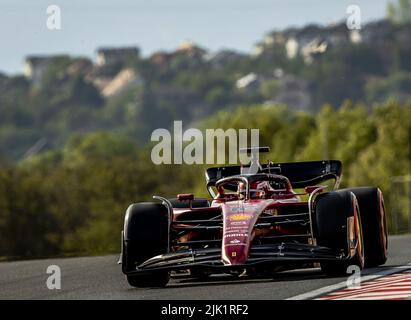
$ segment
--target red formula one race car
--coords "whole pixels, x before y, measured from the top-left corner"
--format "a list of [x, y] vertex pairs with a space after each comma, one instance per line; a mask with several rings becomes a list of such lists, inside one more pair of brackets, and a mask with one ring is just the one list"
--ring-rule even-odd
[[[377, 187], [365, 187], [337, 190], [342, 172], [342, 163], [336, 160], [288, 163], [269, 163], [261, 165], [255, 156], [257, 152], [268, 151], [268, 148], [246, 149], [254, 154], [253, 161], [247, 168], [235, 166], [209, 168], [206, 172], [207, 188], [213, 200], [197, 199], [191, 194], [179, 194], [175, 200], [156, 196], [152, 197], [158, 202], [137, 203], [130, 205], [126, 212], [122, 240], [122, 253], [119, 261], [130, 285], [137, 287], [149, 287], [166, 286], [171, 274], [187, 271], [193, 276], [201, 277], [216, 273], [244, 274], [253, 275], [272, 273], [280, 270], [311, 266], [318, 262], [324, 273], [332, 275], [345, 274], [349, 265], [356, 265], [360, 269], [384, 264], [387, 256], [387, 234], [386, 217], [382, 192]], [[249, 173], [251, 167], [257, 167], [256, 173]]]

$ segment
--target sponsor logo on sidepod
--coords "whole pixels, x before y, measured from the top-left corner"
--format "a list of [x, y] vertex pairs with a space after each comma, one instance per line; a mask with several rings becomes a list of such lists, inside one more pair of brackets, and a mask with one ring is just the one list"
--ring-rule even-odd
[[246, 220], [250, 219], [252, 215], [251, 214], [247, 214], [244, 213], [240, 214], [234, 214], [230, 216], [229, 215], [229, 220], [232, 221], [239, 221]]

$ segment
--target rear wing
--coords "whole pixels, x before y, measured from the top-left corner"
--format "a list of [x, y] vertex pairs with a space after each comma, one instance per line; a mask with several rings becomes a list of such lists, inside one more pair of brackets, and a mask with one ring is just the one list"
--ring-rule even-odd
[[[325, 160], [321, 161], [298, 162], [288, 163], [278, 163], [262, 164], [261, 167], [260, 173], [273, 173], [282, 175], [288, 178], [293, 188], [302, 188], [320, 183], [331, 179], [335, 179], [334, 189], [338, 187], [342, 172], [342, 163], [338, 160]], [[220, 179], [241, 174], [241, 166], [229, 166], [225, 167], [213, 167], [206, 170], [206, 176], [207, 188], [214, 186], [216, 182]]]

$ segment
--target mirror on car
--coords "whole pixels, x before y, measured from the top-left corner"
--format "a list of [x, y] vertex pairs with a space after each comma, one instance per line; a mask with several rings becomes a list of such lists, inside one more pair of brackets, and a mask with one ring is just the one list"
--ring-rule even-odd
[[186, 193], [188, 194], [179, 194], [177, 195], [177, 199], [180, 201], [190, 201], [194, 200], [194, 194], [190, 193]]

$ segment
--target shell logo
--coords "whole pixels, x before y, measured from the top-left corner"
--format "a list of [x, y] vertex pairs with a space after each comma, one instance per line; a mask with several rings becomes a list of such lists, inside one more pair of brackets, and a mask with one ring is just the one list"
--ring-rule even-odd
[[229, 217], [230, 220], [233, 221], [247, 220], [251, 218], [251, 214], [239, 213], [241, 214], [234, 214]]

